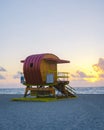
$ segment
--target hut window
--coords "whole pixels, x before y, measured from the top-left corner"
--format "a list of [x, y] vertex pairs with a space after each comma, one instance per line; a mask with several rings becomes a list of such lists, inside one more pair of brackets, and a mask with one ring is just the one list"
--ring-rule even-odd
[[54, 75], [52, 74], [47, 74], [46, 81], [46, 83], [53, 83], [54, 81]]
[[32, 68], [33, 67], [33, 63], [30, 63], [30, 67]]

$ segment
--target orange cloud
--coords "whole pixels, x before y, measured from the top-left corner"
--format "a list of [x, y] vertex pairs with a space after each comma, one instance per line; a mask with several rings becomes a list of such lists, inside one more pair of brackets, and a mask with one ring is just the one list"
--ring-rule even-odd
[[104, 78], [104, 74], [99, 74], [99, 78]]
[[104, 58], [99, 58], [99, 60], [97, 64], [95, 64], [92, 66], [94, 71], [98, 74], [99, 81], [104, 80]]
[[104, 71], [104, 58], [99, 58], [99, 60], [97, 64], [95, 64], [92, 66], [95, 72], [96, 71], [98, 73], [103, 73]]
[[104, 81], [104, 58], [99, 58], [98, 63], [94, 64], [91, 66], [89, 66], [83, 69], [83, 67], [77, 70], [77, 71], [70, 75], [71, 78], [70, 79], [74, 82], [79, 81], [77, 82], [82, 82], [82, 81], [86, 83], [84, 84], [88, 83], [92, 83], [96, 85], [97, 84], [102, 84]]

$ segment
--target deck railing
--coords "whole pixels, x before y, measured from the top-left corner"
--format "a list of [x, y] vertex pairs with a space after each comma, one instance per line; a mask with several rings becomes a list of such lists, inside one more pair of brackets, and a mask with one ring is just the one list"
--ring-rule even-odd
[[57, 77], [57, 81], [60, 81], [58, 80], [63, 81], [69, 81], [69, 73], [67, 72], [63, 72], [51, 71], [46, 72], [57, 76], [56, 79]]
[[68, 81], [69, 81], [69, 77], [68, 74], [70, 73], [66, 72], [58, 72], [57, 75], [57, 80]]

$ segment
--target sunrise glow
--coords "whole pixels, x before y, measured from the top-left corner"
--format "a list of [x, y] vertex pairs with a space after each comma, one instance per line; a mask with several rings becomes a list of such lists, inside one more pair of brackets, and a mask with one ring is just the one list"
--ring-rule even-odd
[[1, 9], [0, 34], [0, 46], [1, 44], [0, 51], [0, 88], [3, 84], [7, 84], [7, 88], [9, 86], [15, 87], [14, 83], [20, 86], [20, 77], [19, 72], [23, 72], [23, 64], [20, 63], [20, 61], [25, 59], [27, 56], [35, 54], [46, 53], [52, 53], [58, 56], [59, 58], [68, 60], [71, 62], [67, 64], [58, 65], [58, 72], [69, 72], [69, 80], [73, 83], [73, 87], [82, 86], [82, 87], [87, 86], [103, 86], [104, 76], [104, 35], [103, 37], [104, 31], [104, 2], [102, 1], [81, 1], [83, 0], [75, 1], [59, 1], [61, 2], [55, 1], [27, 1], [23, 0], [21, 1], [11, 1], [7, 2], [3, 1], [0, 2]]

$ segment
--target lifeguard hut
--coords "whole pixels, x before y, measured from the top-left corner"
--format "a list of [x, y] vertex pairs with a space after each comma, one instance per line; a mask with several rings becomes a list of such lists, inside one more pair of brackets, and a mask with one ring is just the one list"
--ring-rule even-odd
[[25, 98], [28, 94], [28, 91], [30, 91], [30, 93], [33, 97], [34, 95], [37, 96], [56, 96], [55, 90], [59, 91], [63, 96], [67, 97], [72, 96], [70, 97], [74, 97], [75, 95], [73, 88], [69, 86], [68, 73], [69, 72], [57, 72], [57, 64], [64, 63], [69, 63], [71, 62], [67, 60], [63, 60], [56, 56], [56, 55], [48, 53], [44, 53], [42, 54], [37, 54], [28, 56], [26, 59], [21, 61], [23, 64], [23, 71], [24, 79], [22, 76], [21, 79], [23, 81], [21, 81], [26, 87], [24, 96]]

